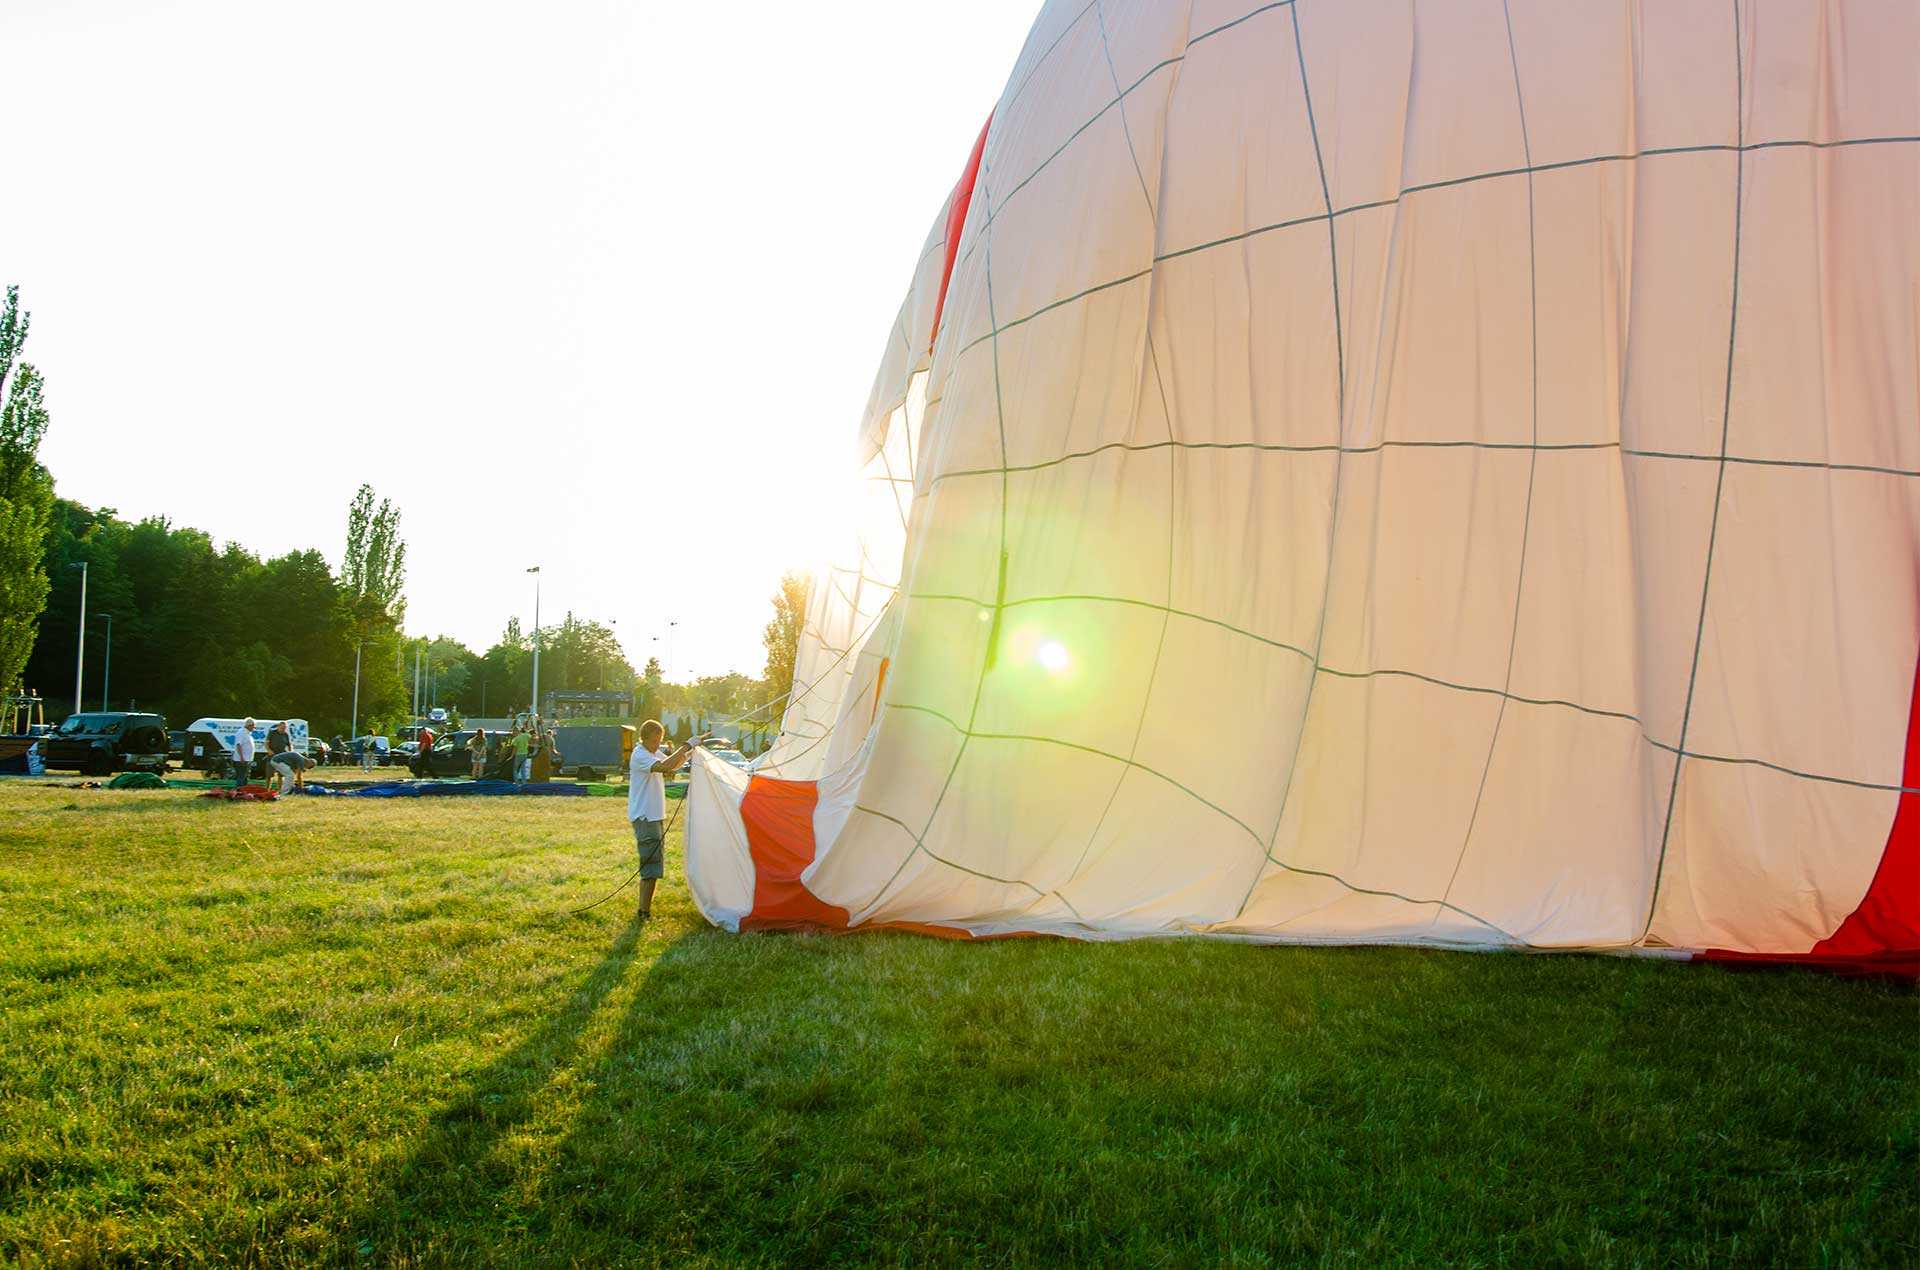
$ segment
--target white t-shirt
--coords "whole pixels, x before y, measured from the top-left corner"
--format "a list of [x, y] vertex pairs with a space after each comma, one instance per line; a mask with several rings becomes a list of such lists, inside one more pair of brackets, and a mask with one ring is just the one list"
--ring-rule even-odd
[[665, 761], [669, 755], [664, 745], [658, 750], [650, 751], [640, 746], [635, 747], [630, 761], [628, 813], [629, 820], [663, 821], [666, 817], [664, 775], [650, 770], [654, 764]]
[[233, 750], [234, 759], [238, 762], [251, 763], [255, 753], [255, 741], [250, 731], [243, 726], [236, 732]]

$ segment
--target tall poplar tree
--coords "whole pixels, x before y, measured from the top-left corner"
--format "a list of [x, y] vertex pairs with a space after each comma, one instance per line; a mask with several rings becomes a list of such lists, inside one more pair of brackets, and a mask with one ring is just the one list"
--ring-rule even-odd
[[783, 576], [779, 589], [773, 597], [774, 616], [763, 630], [763, 643], [766, 650], [766, 663], [763, 677], [765, 690], [771, 698], [787, 693], [792, 685], [798, 641], [804, 624], [811, 591], [811, 581], [806, 575], [791, 572]]
[[32, 650], [50, 585], [43, 564], [43, 545], [54, 501], [51, 477], [38, 460], [38, 448], [48, 423], [41, 376], [33, 366], [19, 360], [29, 329], [30, 315], [20, 311], [17, 286], [8, 286], [0, 314], [0, 689], [15, 686]]
[[362, 484], [351, 503], [348, 516], [346, 549], [340, 575], [340, 584], [354, 639], [361, 648], [361, 719], [390, 723], [405, 716], [410, 706], [409, 672], [402, 656], [401, 626], [405, 613], [404, 593], [406, 545], [400, 536], [400, 512], [388, 499], [377, 501], [371, 485]]

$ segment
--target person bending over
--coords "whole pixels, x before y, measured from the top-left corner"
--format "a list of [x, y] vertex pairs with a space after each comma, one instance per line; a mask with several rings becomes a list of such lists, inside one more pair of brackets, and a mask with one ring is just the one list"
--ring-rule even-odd
[[304, 758], [293, 750], [288, 722], [282, 720], [269, 733], [267, 740], [270, 769], [279, 775], [281, 793], [293, 792], [303, 787]]
[[669, 754], [664, 750], [664, 727], [656, 720], [646, 720], [640, 728], [640, 744], [630, 757], [628, 815], [636, 843], [641, 883], [636, 920], [644, 922], [650, 919], [651, 903], [657, 883], [664, 873], [665, 778], [683, 767], [695, 747], [695, 741], [683, 744]]

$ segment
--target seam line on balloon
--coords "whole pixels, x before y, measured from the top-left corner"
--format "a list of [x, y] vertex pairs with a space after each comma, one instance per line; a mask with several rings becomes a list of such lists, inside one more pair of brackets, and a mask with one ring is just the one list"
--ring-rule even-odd
[[1118, 451], [1139, 453], [1171, 447], [1187, 450], [1243, 450], [1282, 454], [1374, 454], [1397, 449], [1462, 449], [1550, 453], [1617, 450], [1630, 457], [1808, 469], [1885, 475], [1906, 478], [1920, 478], [1920, 469], [1869, 464], [1727, 455], [1684, 453], [1626, 447], [1617, 441], [1550, 443], [1537, 444], [1459, 439], [1451, 440], [1385, 440], [1367, 445], [1344, 446], [1327, 443], [1200, 442], [1196, 441], [1113, 442], [1043, 460], [1001, 468], [994, 466], [951, 470], [930, 477], [929, 485], [960, 478], [997, 475], [1003, 472], [1030, 473]]
[[[1311, 708], [1321, 674], [1325, 632], [1331, 601], [1339, 534], [1345, 455], [1344, 451], [1335, 453], [1328, 512], [1324, 573], [1309, 672], [1273, 828], [1263, 841], [1264, 862], [1256, 868], [1233, 919], [1236, 923], [1244, 915], [1266, 871], [1266, 862], [1281, 864], [1275, 851], [1295, 784], [1306, 735], [1312, 719]], [[1347, 424], [1344, 337], [1337, 243], [1337, 223], [1332, 214], [1331, 193], [1312, 100], [1298, 7], [1288, 9], [1303, 99], [1325, 209], [1334, 334], [1336, 347], [1336, 438], [1345, 446]]]
[[[1054, 737], [1026, 734], [981, 732], [968, 729], [938, 710], [908, 703], [888, 702], [885, 708], [925, 714], [946, 724], [964, 738], [988, 741], [1012, 741], [1052, 745], [1089, 754], [1131, 767], [1162, 781], [1229, 821], [1259, 843], [1258, 833], [1238, 817], [1178, 780], [1152, 767], [1107, 751]], [[1360, 886], [1332, 872], [1289, 864], [1266, 853], [1265, 858], [1287, 872], [1308, 876], [1324, 877], [1355, 893], [1393, 898], [1413, 905], [1436, 905], [1486, 927], [1517, 946], [1529, 946], [1526, 941], [1474, 913], [1444, 900], [1420, 899], [1386, 889]], [[1021, 884], [1037, 890], [1031, 883], [1018, 880]]]
[[[840, 650], [835, 660], [813, 678], [802, 691], [796, 693], [790, 689], [786, 706], [782, 713], [782, 732], [786, 732], [786, 719], [795, 706], [812, 694], [844, 660], [852, 649], [861, 645], [888, 610], [884, 605], [863, 630], [851, 640], [846, 649]], [[797, 754], [787, 756], [760, 769], [762, 773], [771, 774], [780, 767], [793, 762], [819, 744], [818, 738]], [[823, 650], [827, 650], [825, 642], [816, 629], [813, 636], [821, 641]]]
[[[1322, 673], [1354, 682], [1377, 678], [1407, 678], [1452, 691], [1505, 698], [1524, 705], [1565, 708], [1586, 715], [1632, 723], [1649, 746], [1670, 754], [1681, 754], [1679, 747], [1647, 734], [1642, 718], [1630, 712], [1589, 705], [1562, 698], [1544, 698], [1488, 686], [1463, 683], [1412, 670], [1392, 667], [1352, 670], [1322, 664]], [[1015, 608], [1033, 604], [1076, 602], [1111, 603], [1169, 613], [1174, 616], [1212, 625], [1255, 642], [1295, 654], [1304, 659], [1311, 657], [1307, 650], [1198, 613], [1122, 597], [1085, 594], [1058, 594], [1011, 598], [1005, 607]], [[1809, 771], [1758, 758], [1721, 755], [1689, 749], [1684, 756], [1690, 759], [1726, 764], [1753, 765], [1802, 779], [1885, 792], [1914, 793], [1920, 790], [1898, 784]], [[975, 597], [947, 593], [913, 592], [906, 595], [909, 600], [958, 602], [983, 608], [991, 607]]]
[[[1727, 466], [1725, 460], [1729, 441], [1733, 382], [1736, 362], [1744, 201], [1744, 155], [1736, 160], [1728, 334], [1723, 393], [1723, 416], [1716, 476], [1705, 556], [1695, 642], [1691, 660], [1663, 829], [1653, 870], [1646, 918], [1637, 943], [1647, 940], [1657, 914], [1662, 880], [1675, 816], [1680, 776], [1686, 761], [1686, 745], [1704, 642], [1705, 620], [1710, 601], [1713, 566]], [[1744, 144], [1744, 40], [1740, 12], [1741, 0], [1731, 0], [1735, 55], [1736, 87], [1736, 140]]]
[[[999, 635], [1001, 610], [996, 605], [987, 646], [982, 654], [969, 720], [969, 726], [977, 714], [987, 675], [994, 662]], [[915, 853], [924, 850], [924, 835], [930, 831], [967, 749], [968, 739], [964, 734], [953, 761], [929, 812], [921, 833], [916, 836]], [[988, 215], [976, 240], [984, 244], [985, 286], [990, 331], [998, 326], [992, 270], [992, 218]], [[1004, 472], [1001, 480], [999, 564], [996, 602], [1004, 600], [1006, 578], [1008, 478]], [[1002, 466], [1006, 464], [1007, 453], [996, 333], [992, 335], [991, 351]], [[983, 147], [979, 174], [983, 206], [991, 208], [991, 159]], [[868, 908], [877, 907], [914, 857], [914, 852], [910, 852], [876, 893]]]
[[[1352, 204], [1333, 210], [1274, 222], [1160, 254], [1155, 263], [1184, 257], [1282, 230], [1304, 226], [1365, 211], [1393, 207], [1407, 196], [1532, 173], [1552, 172], [1595, 165], [1690, 154], [1740, 154], [1770, 150], [1803, 148], [1819, 151], [1874, 145], [1920, 143], [1920, 135], [1897, 134], [1820, 141], [1809, 139], [1785, 139], [1749, 144], [1704, 143], [1693, 145], [1661, 147], [1548, 162], [1528, 167], [1499, 169], [1404, 187], [1391, 197]], [[1143, 271], [1084, 289], [1025, 316], [1010, 320], [1002, 330], [1009, 330], [1058, 307], [1143, 276]], [[955, 356], [963, 355], [988, 337], [983, 334], [960, 348]]]
[[[1177, 449], [1169, 449], [1166, 549], [1163, 590], [1169, 609], [1164, 613], [1128, 752], [1129, 761], [1137, 756], [1162, 664], [1171, 622], [1176, 533], [1175, 507], [1178, 486]], [[1063, 890], [1076, 880], [1101, 832], [1131, 769], [1122, 768], [1070, 872], [1052, 893], [1079, 916]], [[1153, 375], [1169, 443], [1175, 440], [1174, 420], [1155, 350], [1152, 327], [1153, 283], [1149, 277], [1148, 315], [1143, 334], [1147, 361]], [[1158, 243], [1159, 221], [1154, 199], [1148, 190], [1123, 106], [1121, 116], [1123, 131], [1149, 217], [1154, 244]], [[1093, 0], [1111, 81], [1118, 91], [1119, 81], [1099, 0]], [[1160, 177], [1164, 183], [1167, 139], [1162, 131]], [[1179, 86], [1178, 78], [1169, 93], [1169, 105]], [[1189, 30], [1193, 8], [1190, 0], [1187, 15]], [[1192, 42], [1190, 37], [1183, 47], [1182, 59]]]
[[[1296, 0], [1275, 0], [1191, 38], [1180, 56], [1166, 59], [1152, 66], [1070, 134], [1064, 141], [1009, 191], [998, 207], [989, 207], [987, 221], [989, 225], [1025, 186], [1040, 174], [1096, 122], [1159, 71], [1181, 62], [1192, 47], [1268, 12], [1292, 6]], [[1043, 62], [1094, 4], [1088, 3], [1042, 56]], [[1031, 71], [1011, 98], [996, 109], [997, 113], [1011, 114], [1011, 108], [1032, 78]], [[971, 258], [972, 246], [960, 257], [963, 263]], [[1118, 88], [1117, 73], [1114, 78]]]
[[[1533, 505], [1539, 453], [1536, 447], [1530, 450], [1512, 617], [1501, 695], [1476, 792], [1458, 853], [1442, 895], [1448, 900], [1469, 852], [1489, 781], [1508, 705], [1522, 617]], [[1525, 165], [1529, 272], [1529, 413], [1532, 445], [1537, 447], [1539, 429], [1538, 298], [1537, 243], [1534, 177], [1529, 134], [1509, 2], [1502, 0], [1503, 17]]]
[[1092, 0], [1088, 1], [1063, 28], [1050, 45], [1034, 61], [1032, 66], [1011, 95], [1002, 103], [996, 106], [995, 114], [1004, 114], [1016, 103], [1039, 70], [1092, 8]]
[[894, 816], [863, 804], [855, 803], [853, 810], [867, 814], [895, 825], [915, 841], [915, 849], [941, 864], [972, 876], [1003, 885], [1018, 885], [1035, 892], [1036, 896], [1044, 899], [1046, 892], [1021, 878], [1005, 878], [974, 869], [943, 856], [926, 847], [921, 838], [903, 821]]

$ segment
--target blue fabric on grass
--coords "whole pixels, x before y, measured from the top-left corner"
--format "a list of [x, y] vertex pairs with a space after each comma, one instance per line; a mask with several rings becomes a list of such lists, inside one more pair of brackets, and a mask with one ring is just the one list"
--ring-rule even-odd
[[318, 796], [391, 798], [398, 797], [497, 796], [586, 796], [588, 792], [584, 787], [572, 785], [482, 780], [478, 781], [393, 781], [354, 787], [330, 787], [315, 781], [305, 782], [305, 793]]

